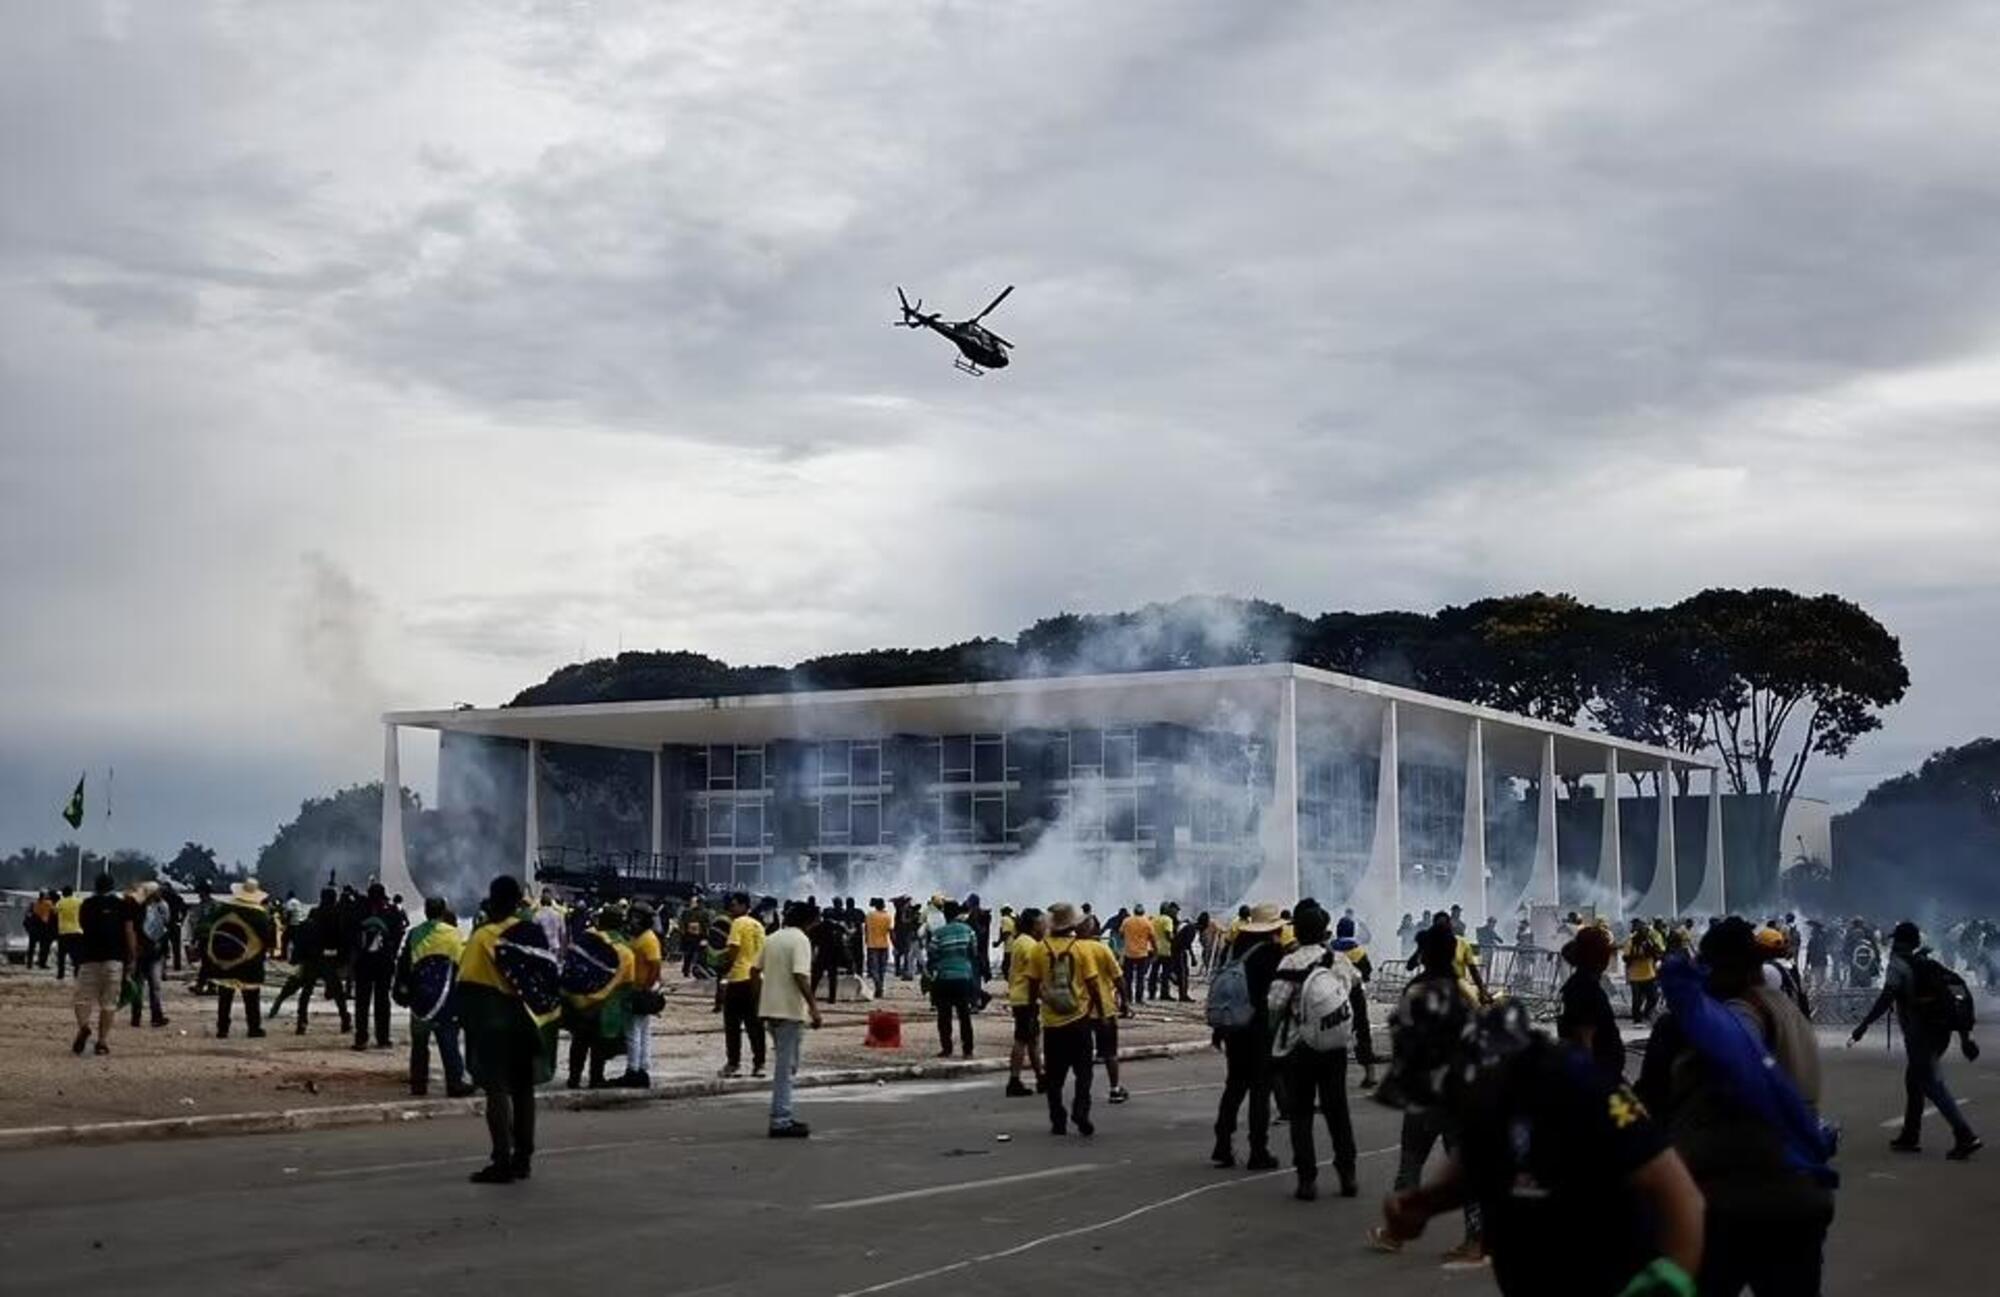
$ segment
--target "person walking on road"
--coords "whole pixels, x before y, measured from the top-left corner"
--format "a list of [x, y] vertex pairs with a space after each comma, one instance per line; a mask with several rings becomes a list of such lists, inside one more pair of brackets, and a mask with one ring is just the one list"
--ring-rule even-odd
[[719, 1075], [725, 1079], [741, 1075], [742, 1039], [747, 1032], [750, 1040], [753, 1078], [765, 1075], [766, 1039], [758, 1009], [757, 971], [766, 936], [762, 923], [751, 915], [749, 894], [739, 891], [730, 894], [725, 905], [730, 921], [721, 964], [722, 974], [717, 983], [714, 1011], [724, 1016], [726, 1063]]
[[[1084, 958], [1077, 952], [1079, 915], [1074, 904], [1052, 904], [1048, 913], [1049, 936], [1026, 953], [1025, 970], [1029, 999], [1039, 1007], [1046, 1074], [1046, 1094], [1052, 1135], [1064, 1136], [1072, 1126], [1085, 1138], [1095, 1134], [1091, 1114], [1092, 1059], [1094, 1036], [1091, 1019], [1093, 1011], [1104, 1012], [1095, 982], [1087, 976]], [[1073, 1094], [1068, 1090], [1074, 1077]]]
[[772, 1082], [768, 1133], [771, 1138], [807, 1138], [811, 1128], [797, 1119], [793, 1111], [794, 1079], [800, 1063], [803, 1035], [807, 1025], [817, 1030], [823, 1021], [813, 993], [813, 930], [823, 921], [819, 913], [808, 903], [792, 902], [785, 907], [783, 928], [769, 935], [760, 952], [757, 1013], [772, 1041]]
[[464, 1028], [473, 1080], [484, 1092], [490, 1155], [488, 1165], [470, 1175], [475, 1184], [505, 1184], [531, 1177], [535, 1139], [535, 1087], [554, 1074], [554, 1024], [560, 1006], [559, 962], [527, 904], [519, 880], [503, 874], [492, 881], [480, 922], [466, 942], [460, 960], [455, 1004]]
[[163, 966], [167, 956], [166, 938], [170, 923], [169, 910], [157, 882], [148, 881], [138, 884], [130, 893], [136, 936], [136, 964], [131, 974], [141, 993], [132, 997], [130, 1025], [135, 1028], [140, 1026], [142, 1010], [150, 1007], [150, 1023], [155, 1028], [166, 1026], [169, 1020], [163, 1009]]
[[1268, 1016], [1273, 1026], [1273, 1056], [1287, 1075], [1286, 1091], [1291, 1101], [1289, 1124], [1297, 1182], [1295, 1197], [1310, 1202], [1317, 1196], [1318, 1161], [1312, 1132], [1316, 1104], [1328, 1127], [1342, 1198], [1357, 1196], [1357, 1151], [1346, 1095], [1346, 1076], [1352, 1039], [1353, 995], [1360, 979], [1351, 960], [1327, 946], [1330, 915], [1315, 903], [1302, 903], [1292, 919], [1298, 947], [1281, 958], [1267, 993]]
[[1889, 1147], [1901, 1153], [1920, 1153], [1921, 1120], [1926, 1099], [1954, 1132], [1954, 1144], [1945, 1156], [1953, 1160], [1966, 1160], [1983, 1147], [1983, 1142], [1963, 1116], [1941, 1073], [1942, 1058], [1955, 1033], [1967, 1060], [1977, 1059], [1979, 1050], [1971, 1035], [1971, 998], [1961, 978], [1936, 960], [1922, 944], [1921, 931], [1914, 922], [1902, 921], [1893, 928], [1883, 990], [1852, 1034], [1851, 1043], [1859, 1043], [1876, 1020], [1893, 1008], [1906, 1040], [1905, 1107], [1902, 1129]]
[[299, 996], [296, 1018], [296, 1034], [305, 1035], [307, 1028], [309, 1004], [315, 989], [320, 988], [336, 1004], [343, 1036], [353, 1031], [347, 996], [340, 974], [341, 954], [339, 943], [338, 893], [331, 887], [322, 888], [318, 905], [309, 912], [294, 934], [292, 942], [296, 968], [270, 1008], [274, 1017], [281, 1012], [286, 1000], [295, 993]]
[[945, 900], [942, 905], [943, 922], [927, 934], [926, 962], [940, 1041], [939, 1058], [951, 1057], [954, 1044], [952, 1019], [957, 1018], [962, 1058], [971, 1058], [975, 1049], [972, 1016], [979, 987], [976, 960], [978, 938], [975, 929], [964, 921], [962, 908], [957, 901]]
[[[1015, 922], [1015, 932], [1003, 959], [1007, 972], [1008, 1003], [1013, 1025], [1009, 1079], [1004, 1093], [1008, 1097], [1030, 1097], [1045, 1085], [1039, 1011], [1031, 996], [1027, 975], [1029, 961], [1043, 934], [1043, 918], [1041, 910], [1031, 907], [1023, 910]], [[1036, 1088], [1031, 1090], [1023, 1081], [1023, 1064], [1031, 1064]]]
[[1574, 969], [1560, 989], [1560, 1011], [1555, 1028], [1558, 1038], [1583, 1050], [1612, 1080], [1622, 1080], [1626, 1063], [1626, 1051], [1611, 1002], [1604, 989], [1604, 978], [1613, 952], [1611, 935], [1599, 927], [1585, 927], [1561, 948], [1560, 957]]
[[95, 877], [93, 895], [76, 906], [77, 927], [69, 946], [69, 957], [74, 964], [75, 986], [73, 1005], [78, 1026], [71, 1052], [81, 1055], [91, 1040], [93, 1024], [96, 1032], [95, 1055], [109, 1055], [108, 1039], [126, 978], [137, 959], [138, 943], [134, 922], [134, 905], [114, 892], [114, 878], [107, 872]]
[[1285, 923], [1278, 905], [1260, 903], [1238, 924], [1227, 962], [1211, 984], [1209, 1010], [1213, 1046], [1225, 1054], [1225, 1081], [1214, 1129], [1215, 1142], [1211, 1160], [1218, 1169], [1236, 1166], [1233, 1138], [1246, 1098], [1249, 1106], [1249, 1156], [1245, 1166], [1252, 1171], [1274, 1170], [1279, 1166], [1268, 1145], [1272, 1093], [1271, 1040], [1265, 1011], [1271, 982], [1283, 955], [1278, 936]]
[[81, 910], [85, 898], [76, 895], [73, 888], [65, 886], [55, 905], [56, 931], [56, 979], [60, 981], [65, 979], [68, 970], [78, 964], [77, 948], [82, 931]]

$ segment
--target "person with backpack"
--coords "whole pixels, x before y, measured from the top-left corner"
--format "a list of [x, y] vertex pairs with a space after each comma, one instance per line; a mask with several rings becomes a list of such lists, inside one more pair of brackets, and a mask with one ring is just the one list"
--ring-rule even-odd
[[299, 995], [295, 1030], [298, 1035], [306, 1034], [310, 1000], [317, 987], [336, 1004], [343, 1036], [352, 1030], [346, 990], [340, 976], [341, 953], [339, 943], [338, 895], [332, 887], [322, 888], [318, 905], [312, 909], [294, 934], [293, 949], [296, 962], [295, 971], [281, 990], [270, 1011], [274, 1017], [281, 1011], [286, 1000], [295, 993]]
[[136, 911], [137, 961], [132, 974], [144, 996], [133, 996], [130, 1011], [130, 1025], [136, 1029], [141, 1023], [142, 997], [150, 1008], [150, 1024], [156, 1028], [168, 1025], [169, 1020], [163, 1010], [162, 997], [163, 963], [167, 956], [165, 941], [169, 925], [169, 912], [157, 882], [147, 881], [135, 886], [129, 894]]
[[[1090, 1116], [1094, 1035], [1092, 1015], [1103, 1011], [1101, 987], [1087, 973], [1087, 955], [1079, 952], [1077, 907], [1059, 902], [1048, 909], [1050, 935], [1028, 952], [1024, 973], [1029, 1000], [1039, 1005], [1051, 1134], [1065, 1136], [1072, 1125], [1085, 1138], [1095, 1134]], [[1074, 1094], [1065, 1102], [1065, 1086], [1074, 1077]]]
[[1704, 1252], [1697, 1285], [1704, 1296], [1733, 1297], [1747, 1287], [1754, 1293], [1819, 1293], [1826, 1234], [1832, 1220], [1837, 1176], [1829, 1165], [1833, 1145], [1817, 1114], [1822, 1075], [1813, 1027], [1788, 996], [1762, 982], [1764, 954], [1748, 922], [1731, 917], [1703, 935], [1699, 967], [1678, 954], [1663, 965], [1659, 980], [1669, 1008], [1650, 1036], [1635, 1091], [1686, 1165], [1705, 1201]]
[[1279, 1165], [1268, 1146], [1272, 1090], [1271, 1041], [1265, 1010], [1271, 983], [1283, 956], [1278, 936], [1285, 923], [1278, 905], [1263, 904], [1252, 907], [1249, 916], [1240, 922], [1225, 965], [1214, 975], [1206, 1005], [1213, 1046], [1225, 1056], [1225, 1080], [1214, 1130], [1213, 1166], [1225, 1169], [1236, 1165], [1233, 1141], [1239, 1114], [1248, 1099], [1250, 1154], [1245, 1165], [1251, 1171], [1275, 1170]]
[[1294, 1196], [1304, 1202], [1317, 1198], [1318, 1163], [1312, 1130], [1316, 1103], [1328, 1127], [1342, 1197], [1355, 1198], [1357, 1150], [1346, 1096], [1346, 1074], [1353, 1035], [1354, 991], [1361, 983], [1353, 961], [1327, 945], [1330, 915], [1315, 903], [1302, 903], [1292, 918], [1298, 947], [1282, 957], [1267, 993], [1267, 1010], [1273, 1027], [1272, 1054], [1286, 1074], [1291, 1107], [1288, 1115], [1297, 1183]]
[[1949, 1160], [1966, 1161], [1984, 1145], [1963, 1116], [1942, 1075], [1941, 1060], [1955, 1033], [1968, 1061], [1978, 1058], [1978, 1046], [1971, 1036], [1974, 1024], [1972, 997], [1962, 978], [1937, 960], [1922, 946], [1919, 926], [1906, 920], [1893, 928], [1884, 988], [1852, 1034], [1851, 1043], [1859, 1043], [1876, 1020], [1893, 1007], [1906, 1038], [1905, 1109], [1902, 1129], [1890, 1145], [1895, 1152], [1918, 1153], [1924, 1102], [1928, 1100], [1952, 1129], [1955, 1143], [1946, 1155]]
[[365, 911], [356, 928], [354, 951], [354, 1038], [351, 1048], [360, 1052], [369, 1048], [369, 1024], [372, 1010], [376, 1047], [390, 1048], [389, 1010], [395, 966], [407, 922], [403, 914], [391, 905], [385, 888], [379, 882], [369, 886]]
[[1376, 1084], [1375, 1072], [1377, 1060], [1369, 1017], [1367, 986], [1372, 977], [1373, 965], [1368, 950], [1356, 937], [1356, 921], [1351, 915], [1344, 915], [1336, 924], [1332, 949], [1341, 954], [1353, 965], [1356, 975], [1351, 993], [1354, 1054], [1361, 1064], [1363, 1073], [1360, 1085], [1363, 1090], [1372, 1090]]

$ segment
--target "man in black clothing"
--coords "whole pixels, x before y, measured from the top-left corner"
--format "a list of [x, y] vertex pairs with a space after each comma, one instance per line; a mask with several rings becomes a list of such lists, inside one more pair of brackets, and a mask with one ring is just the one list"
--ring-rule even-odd
[[1702, 1199], [1683, 1163], [1628, 1087], [1612, 1081], [1583, 1053], [1532, 1030], [1518, 1004], [1476, 1012], [1448, 981], [1431, 977], [1412, 984], [1393, 1019], [1394, 1059], [1381, 1090], [1398, 1104], [1448, 1111], [1463, 1137], [1440, 1175], [1416, 1188], [1400, 1189], [1385, 1201], [1378, 1237], [1393, 1247], [1420, 1234], [1431, 1217], [1468, 1202], [1479, 1203], [1496, 1285], [1504, 1295], [1542, 1297], [1691, 1297], [1703, 1254]]
[[1560, 990], [1561, 1008], [1557, 1023], [1557, 1036], [1593, 1059], [1611, 1081], [1623, 1080], [1626, 1054], [1616, 1017], [1602, 983], [1613, 954], [1612, 938], [1604, 929], [1589, 924], [1561, 949], [1561, 956], [1574, 970]]
[[1241, 922], [1229, 958], [1243, 962], [1251, 1004], [1258, 1010], [1249, 1025], [1232, 1030], [1215, 1030], [1211, 1044], [1225, 1054], [1225, 1081], [1214, 1130], [1215, 1144], [1211, 1162], [1220, 1169], [1236, 1165], [1233, 1142], [1239, 1112], [1248, 1098], [1250, 1153], [1245, 1167], [1254, 1171], [1277, 1169], [1279, 1164], [1268, 1148], [1272, 1087], [1270, 1031], [1262, 1010], [1282, 955], [1278, 935], [1284, 923], [1278, 906], [1266, 904], [1253, 907], [1248, 918]]
[[341, 957], [338, 942], [338, 895], [329, 886], [321, 891], [318, 905], [309, 913], [294, 935], [292, 944], [296, 970], [270, 1008], [274, 1018], [281, 1010], [286, 999], [295, 992], [299, 995], [296, 1019], [296, 1034], [303, 1035], [307, 1029], [309, 1002], [316, 988], [320, 988], [336, 1003], [343, 1035], [352, 1031], [346, 992], [340, 976]]
[[128, 899], [114, 893], [114, 880], [109, 873], [100, 873], [95, 880], [93, 895], [82, 901], [78, 914], [81, 931], [74, 936], [71, 948], [76, 983], [73, 1001], [78, 1027], [71, 1051], [80, 1055], [91, 1038], [93, 1013], [96, 1021], [96, 1055], [109, 1054], [108, 1036], [125, 980], [137, 959], [136, 908]]
[[[1858, 1044], [1874, 1022], [1893, 1007], [1906, 1039], [1905, 1110], [1902, 1128], [1890, 1146], [1896, 1152], [1918, 1153], [1924, 1103], [1927, 1099], [1952, 1130], [1955, 1142], [1946, 1157], [1966, 1161], [1984, 1145], [1961, 1113], [1941, 1074], [1941, 1060], [1951, 1041], [1951, 1031], [1921, 994], [1919, 970], [1932, 956], [1922, 945], [1920, 928], [1906, 920], [1893, 928], [1883, 990], [1852, 1034], [1851, 1041]], [[1979, 1054], [1968, 1032], [1960, 1037], [1962, 1050], [1969, 1061]]]
[[389, 1009], [395, 966], [406, 924], [406, 917], [392, 905], [383, 886], [379, 883], [369, 886], [366, 913], [357, 926], [354, 951], [355, 973], [354, 1051], [368, 1049], [370, 1017], [374, 1016], [374, 1039], [377, 1047], [390, 1048]]

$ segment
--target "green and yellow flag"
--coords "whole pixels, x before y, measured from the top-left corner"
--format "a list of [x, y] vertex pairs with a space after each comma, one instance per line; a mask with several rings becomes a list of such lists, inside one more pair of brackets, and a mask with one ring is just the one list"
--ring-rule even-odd
[[80, 829], [85, 813], [84, 795], [85, 791], [85, 776], [81, 775], [73, 793], [62, 813], [62, 818], [74, 829]]

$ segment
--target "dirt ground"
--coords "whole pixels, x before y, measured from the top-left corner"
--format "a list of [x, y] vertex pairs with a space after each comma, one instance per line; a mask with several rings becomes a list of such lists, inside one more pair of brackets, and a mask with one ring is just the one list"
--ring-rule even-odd
[[[190, 993], [186, 974], [169, 976], [164, 1001], [168, 1026], [131, 1028], [123, 1015], [114, 1027], [109, 1057], [74, 1057], [69, 1048], [75, 1027], [70, 981], [56, 982], [52, 971], [0, 968], [0, 1128], [256, 1111], [391, 1100], [408, 1094], [407, 1022], [398, 1010], [392, 1020], [393, 1049], [353, 1052], [333, 1006], [314, 999], [307, 1035], [295, 1035], [293, 1005], [267, 1024], [268, 1037], [246, 1039], [239, 1009], [231, 1038], [215, 1038], [215, 1000]], [[827, 1027], [807, 1040], [803, 1069], [905, 1065], [934, 1058], [938, 1043], [931, 1013], [911, 984], [892, 982], [881, 1005], [844, 999], [826, 1011]], [[667, 1011], [655, 1019], [655, 1081], [713, 1075], [724, 1059], [721, 1019], [711, 1012], [712, 983], [683, 983], [669, 971]], [[1124, 1045], [1151, 1044], [1204, 1038], [1199, 1004], [1147, 1004], [1121, 1030]], [[978, 1057], [1003, 1056], [1011, 1035], [1004, 1004], [998, 1000], [976, 1019]], [[903, 1019], [901, 1051], [864, 1048], [866, 1014], [875, 1007], [896, 1010]], [[264, 992], [267, 1005], [283, 980], [282, 965]], [[431, 1094], [443, 1094], [442, 1072], [434, 1061]], [[613, 1060], [608, 1072], [616, 1077], [623, 1063]]]

